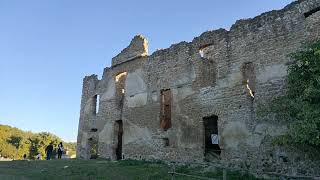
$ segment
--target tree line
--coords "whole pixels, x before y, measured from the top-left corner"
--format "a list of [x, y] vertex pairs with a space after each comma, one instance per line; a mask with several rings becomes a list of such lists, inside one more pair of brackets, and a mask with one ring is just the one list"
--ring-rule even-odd
[[46, 146], [52, 142], [55, 148], [53, 153], [53, 157], [55, 157], [57, 150], [57, 146], [61, 141], [64, 145], [64, 149], [68, 150], [70, 156], [76, 153], [76, 143], [69, 142], [65, 142], [57, 136], [51, 133], [45, 132], [35, 133], [28, 131], [23, 131], [17, 128], [6, 125], [0, 125], [0, 155], [3, 157], [13, 159], [23, 159], [24, 154], [26, 154], [28, 159], [34, 159], [39, 153], [43, 157], [45, 157], [45, 150]]

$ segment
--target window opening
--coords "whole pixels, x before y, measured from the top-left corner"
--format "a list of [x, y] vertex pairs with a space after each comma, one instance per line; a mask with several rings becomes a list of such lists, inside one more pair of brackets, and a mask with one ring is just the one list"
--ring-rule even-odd
[[96, 106], [95, 108], [97, 108], [95, 110], [95, 114], [98, 114], [99, 110], [100, 102], [100, 95], [96, 95], [95, 98], [96, 104], [95, 102]]
[[161, 99], [161, 106], [160, 121], [160, 125], [161, 129], [165, 130], [165, 131], [169, 129], [171, 126], [171, 102], [172, 94], [170, 89], [165, 89], [167, 90], [162, 90], [160, 91]]
[[122, 109], [124, 100], [125, 86], [125, 82], [127, 74], [127, 72], [123, 72], [119, 74], [115, 77], [116, 85], [116, 96], [118, 104], [120, 109]]
[[170, 146], [169, 145], [169, 138], [162, 138], [163, 142], [163, 146], [166, 147]]

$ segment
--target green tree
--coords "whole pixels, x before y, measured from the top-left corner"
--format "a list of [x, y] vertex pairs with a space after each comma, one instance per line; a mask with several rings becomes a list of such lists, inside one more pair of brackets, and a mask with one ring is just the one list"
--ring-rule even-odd
[[18, 149], [20, 145], [23, 138], [24, 137], [18, 136], [13, 136], [15, 135], [11, 136], [10, 136], [8, 140], [6, 141], [16, 147]]
[[12, 145], [3, 141], [1, 141], [0, 144], [0, 152], [1, 156], [2, 156], [6, 158], [17, 159], [18, 155], [18, 152], [16, 148]]
[[291, 57], [295, 62], [288, 67], [287, 85], [285, 94], [276, 98], [267, 106], [258, 110], [258, 114], [266, 115], [271, 113], [275, 113], [277, 119], [288, 122], [289, 125], [287, 133], [276, 140], [277, 143], [292, 145], [308, 145], [314, 147], [320, 147], [320, 41], [307, 47], [303, 50], [292, 54]]
[[2, 156], [14, 159], [23, 159], [23, 155], [26, 154], [28, 158], [33, 159], [40, 153], [45, 158], [45, 149], [51, 142], [55, 148], [53, 153], [53, 157], [55, 157], [58, 143], [63, 142], [71, 153], [75, 153], [75, 143], [66, 143], [62, 141], [59, 137], [53, 134], [46, 132], [37, 133], [27, 132], [23, 131], [19, 129], [4, 125], [0, 125], [0, 153]]

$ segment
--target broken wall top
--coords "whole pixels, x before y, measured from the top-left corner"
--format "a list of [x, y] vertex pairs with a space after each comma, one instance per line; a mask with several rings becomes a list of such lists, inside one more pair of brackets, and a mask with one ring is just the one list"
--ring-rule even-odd
[[[173, 45], [168, 48], [160, 50], [155, 51], [150, 57], [157, 56], [161, 56], [165, 52], [170, 50], [175, 51], [180, 51], [178, 47], [183, 46], [187, 44], [192, 50], [197, 51], [205, 47], [210, 46], [225, 39], [229, 42], [231, 37], [238, 38], [244, 38], [250, 34], [266, 30], [264, 31], [272, 33], [277, 36], [278, 30], [272, 26], [276, 24], [284, 28], [281, 32], [290, 32], [294, 26], [299, 26], [300, 21], [304, 21], [311, 13], [311, 15], [319, 11], [320, 4], [320, 0], [297, 0], [288, 5], [282, 9], [278, 10], [275, 10], [263, 13], [260, 15], [253, 18], [243, 19], [236, 21], [229, 30], [223, 29], [219, 29], [205, 32], [198, 37], [195, 37], [192, 42], [183, 42]], [[136, 35], [132, 40], [128, 47], [124, 49], [116, 56], [112, 60], [112, 66], [116, 66], [126, 62], [134, 60], [143, 57], [148, 56], [148, 43], [146, 39], [140, 35]]]
[[112, 66], [118, 65], [128, 61], [136, 59], [140, 57], [147, 56], [148, 54], [148, 43], [146, 39], [142, 36], [140, 35], [136, 35], [132, 40], [129, 46], [126, 48], [120, 53], [112, 59]]

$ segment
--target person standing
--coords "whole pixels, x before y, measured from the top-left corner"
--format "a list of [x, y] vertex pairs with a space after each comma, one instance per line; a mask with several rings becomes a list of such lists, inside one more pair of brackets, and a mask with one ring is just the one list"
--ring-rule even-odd
[[64, 148], [62, 142], [60, 142], [58, 146], [58, 159], [61, 159], [62, 154], [64, 150]]
[[50, 160], [51, 158], [51, 156], [53, 151], [53, 147], [52, 143], [53, 145], [52, 141], [46, 148], [45, 150], [46, 152], [46, 156], [47, 154], [46, 160]]

